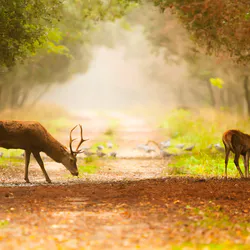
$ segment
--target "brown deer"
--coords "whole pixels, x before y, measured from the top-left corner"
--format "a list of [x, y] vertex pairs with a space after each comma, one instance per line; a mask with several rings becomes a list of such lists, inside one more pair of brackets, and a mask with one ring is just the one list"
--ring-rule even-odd
[[82, 136], [82, 127], [80, 124], [81, 135], [81, 139], [75, 151], [72, 150], [72, 143], [75, 139], [72, 140], [72, 134], [73, 130], [78, 126], [76, 125], [70, 132], [70, 152], [47, 131], [39, 122], [31, 121], [5, 121], [1, 120], [0, 123], [0, 147], [8, 149], [21, 149], [25, 150], [25, 174], [24, 179], [29, 184], [28, 171], [30, 160], [31, 152], [38, 163], [48, 183], [52, 183], [44, 167], [44, 164], [40, 155], [40, 151], [45, 153], [56, 162], [61, 163], [70, 171], [73, 176], [78, 176], [78, 171], [76, 163], [77, 161], [76, 155], [82, 152], [79, 148], [81, 144], [85, 141]]
[[245, 177], [249, 177], [249, 163], [250, 143], [250, 135], [240, 132], [242, 131], [236, 130], [227, 130], [223, 135], [222, 140], [224, 144], [225, 148], [225, 175], [227, 179], [227, 168], [228, 160], [230, 152], [231, 151], [235, 154], [234, 161], [235, 165], [237, 168], [242, 179], [244, 176], [239, 166], [239, 159], [240, 155], [242, 155], [244, 159]]

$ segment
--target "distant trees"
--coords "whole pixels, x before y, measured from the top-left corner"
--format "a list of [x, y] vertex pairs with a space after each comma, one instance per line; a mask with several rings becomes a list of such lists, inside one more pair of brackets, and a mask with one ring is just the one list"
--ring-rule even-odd
[[189, 32], [193, 40], [202, 47], [204, 47], [209, 54], [228, 56], [238, 62], [245, 63], [250, 62], [250, 45], [249, 41], [250, 33], [250, 2], [243, 0], [196, 0], [153, 0], [154, 4], [160, 7], [163, 12], [166, 8], [170, 8], [179, 18]]
[[90, 36], [100, 21], [110, 20], [112, 21], [124, 15], [135, 6], [137, 1], [119, 0], [106, 1], [100, 0], [83, 1], [81, 0], [32, 0], [28, 1], [24, 0], [17, 1], [9, 0], [3, 0], [0, 7], [0, 23], [1, 21], [0, 33], [0, 109], [21, 107], [28, 102], [33, 104], [49, 89], [51, 85], [64, 82], [73, 74], [86, 71], [91, 57], [91, 41]]
[[[161, 72], [159, 75], [159, 68], [155, 69], [152, 67], [152, 72], [148, 71], [154, 78], [159, 77], [159, 82], [163, 82], [170, 91], [175, 93], [176, 99], [180, 100], [180, 105], [190, 105], [197, 104], [232, 110], [248, 113], [250, 116], [250, 106], [249, 65], [248, 67], [249, 60], [248, 53], [250, 53], [248, 39], [248, 33], [243, 33], [240, 38], [236, 26], [240, 25], [242, 31], [246, 32], [250, 26], [247, 11], [249, 10], [247, 1], [239, 1], [239, 7], [233, 0], [202, 0], [198, 1], [190, 0], [154, 0], [155, 9], [149, 4], [143, 5], [143, 9], [137, 10], [135, 14], [131, 16], [129, 20], [133, 23], [138, 23], [144, 25], [147, 38], [151, 41], [155, 52], [164, 55], [166, 63], [165, 67], [167, 68], [169, 63], [180, 65], [180, 74], [184, 68], [188, 70], [185, 82], [181, 82], [183, 78], [177, 83], [172, 86], [168, 82], [169, 76], [165, 73], [164, 66], [161, 66]], [[221, 14], [224, 18], [226, 12], [232, 23], [221, 25]], [[212, 78], [221, 79], [226, 83], [220, 88], [214, 84]], [[159, 5], [162, 11], [160, 15]], [[234, 8], [238, 9], [234, 14]], [[236, 32], [236, 36], [231, 35]], [[246, 8], [244, 11], [242, 5]], [[204, 18], [200, 17], [204, 14]]]

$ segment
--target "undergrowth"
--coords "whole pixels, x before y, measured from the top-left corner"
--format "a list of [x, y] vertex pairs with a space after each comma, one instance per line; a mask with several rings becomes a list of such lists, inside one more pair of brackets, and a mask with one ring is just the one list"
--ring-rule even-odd
[[[169, 165], [165, 172], [172, 175], [194, 175], [217, 176], [222, 176], [224, 173], [224, 154], [223, 150], [224, 146], [221, 139], [224, 132], [229, 129], [238, 129], [244, 132], [250, 131], [250, 119], [239, 115], [221, 111], [217, 111], [210, 109], [203, 109], [194, 111], [179, 109], [168, 113], [168, 114], [161, 123], [160, 127], [167, 138], [171, 140], [171, 147], [166, 150], [178, 155], [176, 156]], [[232, 177], [239, 177], [238, 172], [235, 167], [232, 158], [230, 158], [228, 166], [228, 175]], [[194, 149], [190, 152], [174, 147], [178, 144], [185, 144], [184, 148], [189, 146], [194, 145]], [[211, 144], [219, 144], [221, 148], [221, 151], [217, 150], [213, 145], [211, 148]], [[243, 166], [243, 161], [239, 161], [242, 168]]]

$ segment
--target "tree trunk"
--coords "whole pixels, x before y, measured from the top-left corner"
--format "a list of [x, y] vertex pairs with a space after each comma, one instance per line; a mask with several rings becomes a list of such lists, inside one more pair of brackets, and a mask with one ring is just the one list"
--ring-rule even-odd
[[23, 107], [25, 103], [26, 103], [29, 96], [30, 91], [29, 93], [28, 89], [24, 89], [23, 93], [22, 94], [19, 98], [18, 101], [18, 105], [17, 103], [18, 107], [19, 108]]
[[226, 91], [224, 89], [220, 89], [220, 106], [224, 108], [226, 105], [225, 97]]
[[249, 117], [250, 115], [250, 99], [249, 88], [248, 83], [249, 85], [249, 76], [245, 76], [244, 78], [244, 82], [243, 84], [244, 88], [244, 92], [247, 105], [247, 113]]
[[215, 97], [213, 91], [211, 83], [208, 81], [207, 80], [207, 85], [210, 96], [210, 102], [213, 107], [215, 107], [216, 103], [215, 101]]
[[31, 103], [30, 106], [35, 106], [40, 99], [46, 94], [51, 86], [51, 84], [47, 84], [43, 90], [39, 92], [41, 93], [37, 94], [39, 95], [35, 97]]

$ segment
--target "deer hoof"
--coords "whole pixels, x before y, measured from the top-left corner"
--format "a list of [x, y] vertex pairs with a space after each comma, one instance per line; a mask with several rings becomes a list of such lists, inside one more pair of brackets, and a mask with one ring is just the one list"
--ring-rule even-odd
[[51, 183], [53, 182], [49, 179], [47, 179], [45, 180], [49, 183]]
[[23, 179], [27, 182], [25, 183], [30, 183], [29, 179], [27, 178]]

